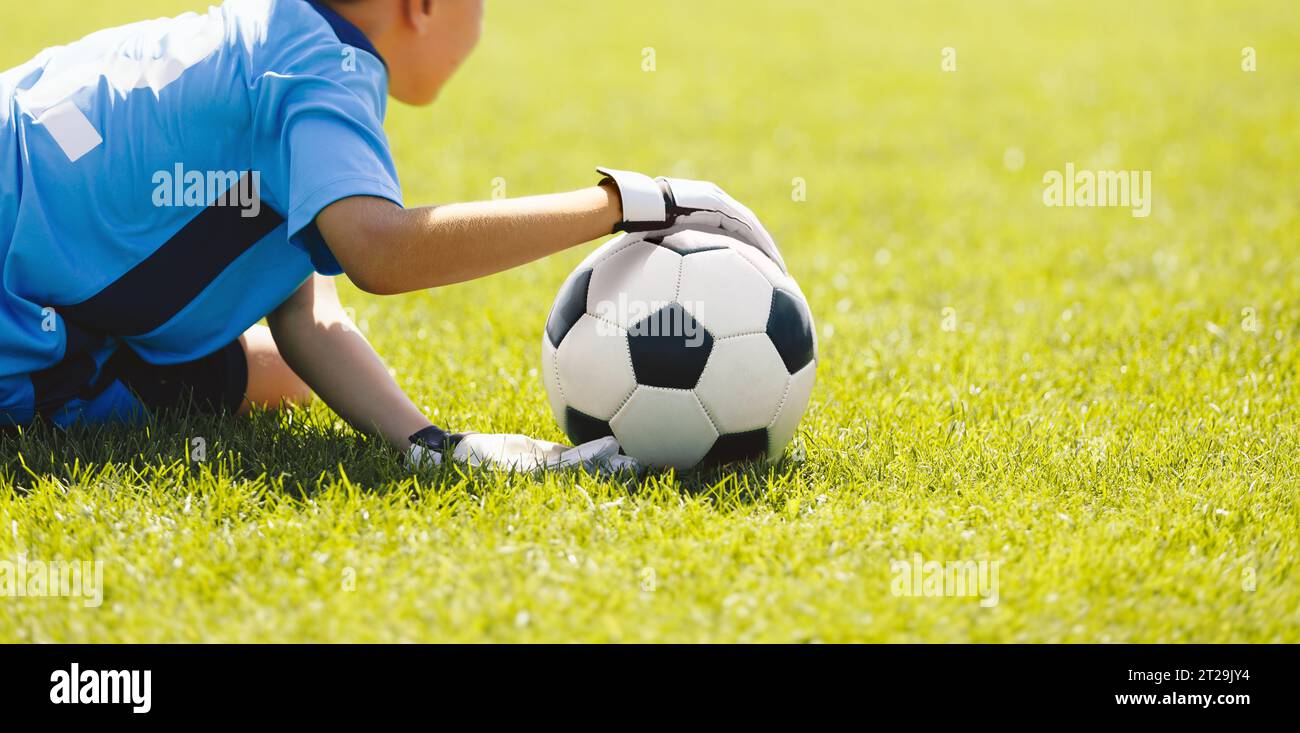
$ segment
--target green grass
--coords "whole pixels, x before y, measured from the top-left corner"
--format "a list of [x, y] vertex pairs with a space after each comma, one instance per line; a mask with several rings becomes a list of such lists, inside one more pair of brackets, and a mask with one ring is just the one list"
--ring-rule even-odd
[[[39, 430], [0, 445], [0, 558], [105, 560], [105, 603], [95, 610], [66, 599], [0, 599], [0, 641], [1300, 641], [1298, 454], [1300, 260], [1300, 58], [1294, 42], [1300, 7], [1288, 2], [906, 3], [662, 2], [651, 12], [623, 2], [492, 0], [483, 47], [433, 109], [392, 108], [389, 129], [409, 203], [487, 198], [498, 176], [515, 196], [589, 184], [596, 163], [715, 179], [758, 211], [778, 238], [816, 313], [822, 354], [819, 382], [793, 456], [777, 467], [619, 483], [569, 475], [535, 479], [446, 470], [410, 477], [383, 447], [357, 438], [325, 408], [232, 421], [170, 417], [145, 432]], [[450, 428], [530, 432], [558, 439], [537, 373], [539, 336], [555, 288], [588, 247], [479, 282], [392, 299], [345, 290], [345, 302], [419, 405]], [[172, 0], [129, 3], [51, 0], [0, 27], [0, 67], [102, 25], [188, 9]], [[1071, 161], [1081, 167], [1152, 170], [1155, 204], [1146, 220], [1121, 209], [1052, 209], [1041, 204], [1042, 175]], [[920, 552], [927, 560], [1000, 562], [1000, 602], [893, 596], [889, 562]], [[208, 462], [187, 462], [186, 440], [206, 437]], [[1257, 49], [1258, 72], [1240, 70], [1241, 47]], [[941, 48], [957, 49], [957, 72], [940, 71]], [[642, 72], [642, 48], [654, 47], [657, 71]], [[791, 200], [793, 178], [806, 180], [807, 201]], [[1023, 168], [1003, 164], [1011, 147], [1023, 154]]]

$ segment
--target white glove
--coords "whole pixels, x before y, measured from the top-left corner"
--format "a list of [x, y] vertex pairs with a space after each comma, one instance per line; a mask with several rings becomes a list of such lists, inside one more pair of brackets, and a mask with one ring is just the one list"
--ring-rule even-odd
[[478, 433], [450, 434], [431, 426], [411, 436], [411, 446], [407, 455], [408, 461], [415, 467], [439, 465], [450, 448], [450, 459], [473, 466], [484, 466], [500, 470], [524, 472], [578, 468], [602, 475], [609, 475], [624, 472], [640, 473], [641, 467], [635, 459], [619, 453], [620, 447], [616, 439], [609, 436], [574, 447], [517, 434], [482, 434]]
[[646, 232], [664, 230], [682, 225], [722, 230], [760, 250], [785, 272], [786, 267], [775, 242], [752, 211], [711, 182], [662, 177], [652, 178], [640, 173], [601, 167], [596, 170], [618, 186], [623, 208], [623, 221], [616, 227], [616, 231]]

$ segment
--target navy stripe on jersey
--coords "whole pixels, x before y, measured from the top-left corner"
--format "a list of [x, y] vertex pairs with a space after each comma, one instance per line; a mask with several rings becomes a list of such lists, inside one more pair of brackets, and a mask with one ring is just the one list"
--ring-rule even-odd
[[82, 394], [93, 381], [97, 368], [93, 353], [104, 344], [106, 339], [101, 335], [90, 332], [64, 319], [63, 323], [66, 333], [66, 344], [63, 358], [55, 365], [31, 374], [30, 379], [33, 387], [35, 413], [47, 419], [72, 399]]
[[[97, 294], [78, 304], [57, 307], [60, 314], [87, 329], [120, 336], [133, 336], [148, 333], [168, 322], [205, 289], [237, 258], [283, 223], [283, 217], [263, 204], [257, 216], [245, 217], [247, 208], [225, 205], [224, 195], [201, 212], [155, 252]], [[248, 173], [231, 190], [249, 191]]]

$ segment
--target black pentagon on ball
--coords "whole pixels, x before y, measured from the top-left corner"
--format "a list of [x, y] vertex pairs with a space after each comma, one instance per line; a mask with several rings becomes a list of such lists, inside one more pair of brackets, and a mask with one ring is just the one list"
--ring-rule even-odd
[[712, 335], [679, 304], [673, 302], [632, 325], [628, 330], [628, 344], [637, 384], [665, 388], [692, 389], [696, 386], [708, 360], [713, 344]]
[[702, 252], [726, 249], [726, 245], [710, 243], [706, 244], [701, 243], [697, 240], [693, 242], [689, 234], [693, 230], [684, 230], [684, 231], [665, 236], [648, 237], [646, 241], [675, 252], [683, 256]]
[[766, 458], [768, 449], [768, 434], [766, 429], [761, 428], [756, 430], [722, 435], [718, 437], [710, 450], [701, 461], [701, 465], [712, 466], [729, 463], [762, 460]]
[[815, 358], [815, 349], [811, 316], [803, 299], [783, 289], [777, 288], [773, 290], [773, 299], [766, 330], [767, 334], [777, 350], [790, 374], [796, 373]]
[[561, 287], [547, 321], [545, 331], [552, 345], [558, 348], [563, 339], [585, 312], [589, 286], [592, 273], [592, 269], [584, 269], [573, 272]]
[[574, 446], [604, 437], [614, 435], [609, 422], [588, 415], [569, 406], [566, 410], [565, 419], [565, 431]]

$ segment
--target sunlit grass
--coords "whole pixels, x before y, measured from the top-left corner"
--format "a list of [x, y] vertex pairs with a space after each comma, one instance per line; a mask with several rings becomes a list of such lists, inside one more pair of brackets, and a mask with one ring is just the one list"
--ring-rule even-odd
[[[700, 475], [655, 475], [636, 483], [440, 472], [411, 476], [386, 448], [353, 436], [326, 408], [233, 421], [171, 417], [144, 431], [36, 431], [0, 444], [0, 558], [104, 560], [106, 597], [98, 610], [68, 599], [0, 598], [0, 641], [564, 641], [1300, 641], [1298, 556], [1300, 224], [1300, 59], [1292, 37], [1300, 19], [1293, 3], [887, 3], [663, 2], [491, 1], [485, 44], [434, 109], [391, 109], [388, 124], [409, 204], [490, 197], [498, 177], [512, 196], [589, 184], [597, 163], [715, 179], [752, 206], [776, 233], [817, 317], [823, 364], [796, 449], [782, 465]], [[416, 401], [448, 428], [528, 432], [559, 440], [536, 372], [541, 329], [555, 289], [586, 248], [476, 283], [391, 299], [345, 290], [345, 302]], [[0, 25], [0, 67], [99, 26], [186, 9], [173, 1], [91, 3], [55, 0]], [[1120, 209], [1052, 209], [1041, 204], [1042, 174], [1066, 165], [1152, 171], [1155, 206], [1147, 219]], [[890, 562], [919, 554], [934, 560], [1000, 562], [999, 603], [892, 595]], [[188, 461], [191, 438], [207, 440], [206, 463]], [[1258, 72], [1241, 71], [1242, 47], [1257, 49]], [[957, 49], [957, 71], [940, 71], [942, 48]], [[794, 178], [806, 182], [807, 201], [791, 200]], [[654, 49], [655, 72], [642, 71], [644, 48]]]

